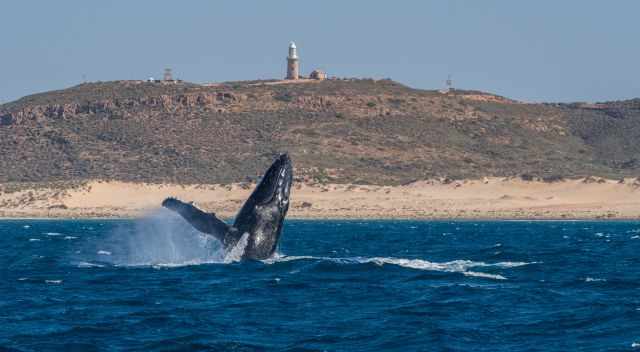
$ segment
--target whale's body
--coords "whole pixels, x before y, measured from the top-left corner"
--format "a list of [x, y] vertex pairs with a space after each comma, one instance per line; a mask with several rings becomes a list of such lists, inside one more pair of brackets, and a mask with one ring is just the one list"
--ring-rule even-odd
[[290, 159], [287, 154], [281, 154], [273, 163], [266, 172], [235, 218], [234, 224], [230, 226], [216, 217], [214, 213], [207, 213], [197, 208], [190, 203], [185, 203], [174, 198], [168, 198], [163, 201], [162, 206], [178, 213], [198, 231], [209, 234], [221, 241], [225, 250], [228, 251], [235, 247], [242, 237], [247, 233], [247, 243], [242, 258], [260, 260], [268, 258], [275, 252], [282, 230], [283, 222], [289, 207], [289, 199], [292, 182], [292, 167]]

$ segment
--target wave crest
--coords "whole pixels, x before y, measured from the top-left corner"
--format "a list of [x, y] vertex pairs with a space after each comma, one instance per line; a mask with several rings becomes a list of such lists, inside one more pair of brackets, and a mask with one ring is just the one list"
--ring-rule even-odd
[[326, 257], [304, 256], [288, 256], [278, 254], [262, 262], [266, 264], [274, 264], [280, 262], [284, 262], [300, 260], [317, 260], [328, 261], [340, 264], [363, 264], [372, 263], [381, 266], [386, 264], [419, 270], [461, 273], [466, 276], [477, 277], [499, 280], [506, 280], [507, 278], [501, 275], [468, 270], [472, 268], [485, 267], [492, 267], [504, 269], [512, 268], [537, 263], [535, 262], [504, 262], [492, 263], [478, 262], [467, 260], [457, 260], [441, 263], [428, 261], [420, 259], [412, 259], [388, 257], [348, 257], [342, 258]]

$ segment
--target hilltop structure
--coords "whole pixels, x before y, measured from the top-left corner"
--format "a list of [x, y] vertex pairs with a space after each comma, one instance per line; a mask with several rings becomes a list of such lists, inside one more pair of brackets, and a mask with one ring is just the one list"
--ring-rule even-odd
[[297, 53], [297, 48], [294, 42], [292, 41], [289, 46], [289, 53], [287, 59], [287, 72], [286, 79], [291, 80], [299, 80], [299, 59]]
[[173, 76], [172, 69], [170, 68], [165, 68], [163, 75], [163, 79], [161, 80], [156, 80], [155, 78], [151, 77], [146, 81], [152, 83], [170, 84], [183, 83], [183, 81], [179, 79], [174, 79]]
[[313, 71], [312, 71], [309, 77], [311, 79], [319, 80], [323, 80], [327, 79], [327, 73], [321, 70], [317, 69]]
[[316, 69], [312, 71], [308, 77], [302, 76], [300, 75], [299, 58], [297, 52], [297, 48], [293, 40], [289, 45], [289, 50], [287, 58], [287, 69], [286, 80], [324, 80], [328, 78], [326, 72], [322, 70]]
[[447, 79], [445, 83], [445, 88], [441, 89], [440, 92], [440, 93], [444, 94], [448, 94], [453, 92], [454, 88], [453, 89], [453, 84], [452, 80], [451, 75], [448, 75]]
[[165, 68], [164, 74], [163, 76], [163, 80], [166, 81], [173, 81], [172, 69], [170, 68]]

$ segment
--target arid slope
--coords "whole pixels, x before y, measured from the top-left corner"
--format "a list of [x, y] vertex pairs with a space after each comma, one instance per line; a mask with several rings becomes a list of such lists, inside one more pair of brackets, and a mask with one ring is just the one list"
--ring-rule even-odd
[[122, 81], [84, 84], [63, 90], [33, 95], [0, 106], [0, 183], [105, 180], [183, 184], [220, 184], [255, 180], [276, 153], [287, 151], [292, 154], [298, 179], [311, 183], [398, 185], [431, 178], [470, 179], [511, 176], [539, 177], [548, 180], [594, 175], [615, 179], [639, 176], [640, 100], [590, 104], [525, 104], [482, 92], [460, 91], [445, 95], [438, 92], [413, 89], [389, 80], [331, 80], [294, 84], [271, 84], [267, 82], [237, 82], [209, 86]]

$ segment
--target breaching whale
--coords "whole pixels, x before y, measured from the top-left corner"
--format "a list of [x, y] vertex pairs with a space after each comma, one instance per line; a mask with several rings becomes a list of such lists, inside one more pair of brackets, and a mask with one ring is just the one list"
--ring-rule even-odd
[[293, 173], [291, 161], [287, 154], [282, 154], [273, 162], [239, 212], [232, 227], [216, 217], [214, 213], [207, 213], [190, 204], [171, 197], [164, 200], [162, 206], [178, 213], [198, 231], [212, 235], [220, 241], [226, 251], [232, 250], [245, 235], [247, 240], [242, 259], [249, 259], [260, 260], [268, 258], [275, 252], [282, 230], [283, 222], [289, 207], [289, 199]]

